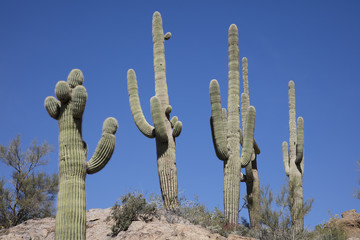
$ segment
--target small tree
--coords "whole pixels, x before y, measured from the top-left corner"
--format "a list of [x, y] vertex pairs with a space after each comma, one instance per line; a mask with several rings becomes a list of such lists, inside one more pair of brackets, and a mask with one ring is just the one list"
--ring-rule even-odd
[[[274, 196], [271, 190], [268, 186], [261, 189], [261, 217], [263, 226], [262, 230], [257, 233], [254, 237], [257, 237], [263, 240], [271, 239], [274, 240], [280, 239], [278, 240], [309, 239], [305, 230], [299, 231], [291, 227], [291, 215], [290, 211], [294, 203], [293, 195], [295, 190], [292, 184], [286, 183], [288, 184], [284, 185], [278, 196]], [[310, 212], [313, 203], [313, 199], [309, 199], [311, 200], [306, 200], [296, 214], [302, 218]], [[274, 209], [274, 201], [276, 206]]]
[[52, 216], [54, 209], [53, 205], [58, 189], [58, 178], [57, 174], [50, 175], [43, 172], [35, 171], [41, 166], [47, 164], [48, 161], [43, 158], [53, 150], [53, 147], [45, 142], [40, 145], [34, 140], [28, 149], [23, 153], [21, 149], [21, 137], [19, 135], [11, 141], [8, 146], [0, 145], [0, 161], [8, 167], [12, 168], [12, 173], [10, 179], [0, 178], [0, 226], [7, 228], [17, 225], [29, 219], [36, 218], [42, 218]]

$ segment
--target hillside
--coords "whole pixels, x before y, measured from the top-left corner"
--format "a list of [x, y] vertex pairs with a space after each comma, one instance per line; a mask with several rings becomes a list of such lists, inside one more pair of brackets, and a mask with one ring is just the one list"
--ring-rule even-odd
[[[137, 221], [133, 222], [128, 230], [124, 232], [120, 232], [116, 237], [111, 237], [111, 228], [113, 221], [109, 218], [111, 210], [110, 208], [106, 209], [92, 209], [87, 212], [87, 240], [136, 240], [140, 239], [145, 240], [176, 240], [180, 239], [197, 240], [205, 240], [212, 239], [223, 240], [227, 239], [232, 240], [254, 240], [253, 238], [241, 237], [242, 236], [231, 235], [227, 238], [223, 237], [218, 234], [213, 234], [208, 230], [197, 225], [193, 225], [182, 219], [177, 219], [177, 223], [171, 224], [167, 222], [163, 213], [159, 212], [159, 218], [154, 218], [153, 221], [146, 223], [142, 221]], [[29, 220], [17, 226], [13, 227], [8, 230], [3, 230], [0, 234], [0, 239], [5, 240], [53, 240], [55, 236], [55, 218], [45, 218], [43, 219], [39, 219]]]

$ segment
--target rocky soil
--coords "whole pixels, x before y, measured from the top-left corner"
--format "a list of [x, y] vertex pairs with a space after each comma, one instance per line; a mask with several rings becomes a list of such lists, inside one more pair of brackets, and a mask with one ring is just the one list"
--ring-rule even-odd
[[336, 225], [341, 225], [347, 234], [348, 240], [360, 240], [360, 213], [357, 213], [355, 209], [352, 209], [341, 214], [342, 218], [333, 220]]
[[[191, 240], [223, 240], [227, 239], [232, 240], [254, 240], [256, 239], [232, 235], [227, 238], [221, 236], [221, 235], [212, 233], [208, 230], [200, 226], [190, 224], [185, 220], [178, 219], [171, 225], [160, 212], [160, 218], [154, 218], [153, 221], [146, 223], [142, 221], [134, 221], [126, 232], [121, 232], [115, 237], [111, 237], [111, 226], [113, 225], [113, 221], [109, 218], [111, 210], [110, 208], [106, 209], [92, 209], [87, 212], [87, 240], [172, 240], [178, 240], [182, 239]], [[55, 236], [55, 218], [45, 218], [43, 219], [37, 219], [29, 220], [19, 225], [0, 232], [0, 239], [5, 240], [53, 240]]]
[[[191, 240], [254, 240], [253, 238], [243, 237], [231, 234], [228, 238], [212, 233], [208, 230], [200, 226], [190, 224], [188, 221], [180, 218], [174, 219], [174, 223], [168, 223], [163, 212], [158, 213], [159, 217], [150, 222], [146, 223], [143, 221], [134, 221], [126, 232], [121, 232], [115, 237], [111, 237], [111, 227], [114, 223], [110, 217], [111, 209], [92, 209], [87, 212], [87, 240], [174, 240], [178, 240], [182, 239]], [[35, 219], [29, 220], [19, 225], [6, 230], [0, 230], [0, 240], [53, 240], [55, 237], [55, 218], [45, 218], [43, 219]], [[341, 225], [348, 235], [348, 240], [360, 240], [360, 214], [353, 209], [343, 213], [341, 218], [331, 220], [337, 225]]]

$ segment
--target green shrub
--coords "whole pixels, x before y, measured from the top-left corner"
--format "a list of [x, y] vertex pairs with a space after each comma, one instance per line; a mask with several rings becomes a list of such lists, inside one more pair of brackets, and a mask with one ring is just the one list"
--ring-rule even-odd
[[133, 193], [128, 193], [125, 195], [120, 197], [121, 203], [118, 200], [112, 208], [112, 213], [111, 211], [112, 216], [116, 223], [112, 227], [112, 233], [114, 237], [121, 231], [126, 231], [129, 227], [133, 221], [141, 220], [147, 222], [151, 221], [156, 215], [156, 205], [147, 203], [146, 198], [140, 193], [135, 192]]
[[347, 238], [346, 232], [344, 231], [343, 227], [335, 223], [339, 219], [338, 215], [332, 216], [330, 212], [330, 220], [326, 223], [317, 225], [311, 235], [312, 235], [312, 239], [317, 240], [334, 240], [332, 239], [341, 240], [346, 240]]

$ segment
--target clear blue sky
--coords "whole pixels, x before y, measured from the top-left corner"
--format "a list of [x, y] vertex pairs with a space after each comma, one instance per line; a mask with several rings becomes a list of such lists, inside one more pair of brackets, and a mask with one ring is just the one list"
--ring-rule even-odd
[[[210, 112], [209, 85], [211, 78], [220, 82], [223, 106], [227, 104], [227, 74], [228, 70], [227, 33], [230, 23], [238, 24], [240, 56], [249, 58], [249, 72], [250, 100], [257, 110], [255, 137], [262, 151], [257, 160], [261, 185], [270, 185], [275, 192], [279, 191], [286, 178], [283, 167], [281, 143], [288, 138], [288, 97], [287, 87], [289, 80], [295, 80], [297, 116], [303, 116], [305, 124], [305, 155], [304, 198], [315, 198], [312, 212], [305, 218], [305, 225], [311, 227], [329, 218], [328, 210], [335, 214], [354, 208], [360, 213], [360, 201], [351, 197], [360, 172], [355, 162], [360, 159], [359, 143], [360, 123], [359, 105], [360, 101], [360, 1], [248, 1], [242, 0], [210, 1], [0, 1], [0, 81], [1, 125], [0, 144], [6, 144], [18, 134], [22, 134], [25, 149], [35, 137], [40, 142], [46, 140], [56, 147], [45, 170], [57, 173], [58, 163], [58, 126], [56, 121], [49, 117], [43, 105], [46, 96], [53, 95], [56, 82], [65, 79], [72, 68], [80, 68], [84, 73], [88, 99], [83, 120], [83, 136], [89, 147], [89, 156], [93, 153], [100, 137], [103, 120], [111, 115], [118, 119], [117, 145], [112, 159], [102, 171], [86, 177], [87, 209], [111, 207], [120, 195], [135, 189], [145, 192], [160, 192], [157, 173], [155, 141], [142, 135], [136, 127], [131, 115], [128, 98], [126, 74], [129, 68], [134, 68], [138, 76], [139, 93], [145, 117], [151, 122], [149, 100], [154, 94], [154, 80], [151, 24], [153, 11], [161, 11], [165, 32], [172, 32], [172, 38], [165, 43], [169, 95], [174, 114], [183, 122], [183, 133], [176, 139], [179, 188], [189, 199], [195, 195], [211, 209], [216, 206], [222, 209], [223, 166], [214, 153], [209, 123]], [[0, 166], [0, 176], [7, 176], [9, 171]], [[246, 194], [245, 185], [241, 184], [241, 195]], [[244, 209], [240, 215], [246, 217], [248, 212]]]

